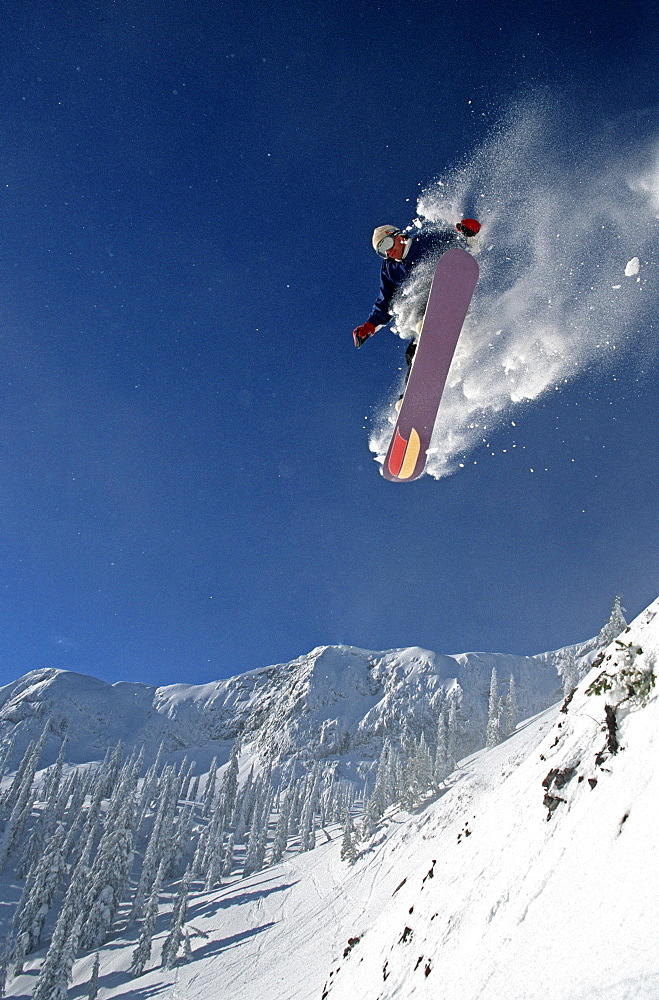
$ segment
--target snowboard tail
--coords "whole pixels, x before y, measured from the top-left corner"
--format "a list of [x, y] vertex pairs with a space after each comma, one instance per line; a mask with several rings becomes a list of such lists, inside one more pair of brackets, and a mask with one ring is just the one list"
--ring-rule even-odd
[[392, 438], [382, 470], [384, 477], [393, 482], [407, 482], [416, 479], [423, 473], [440, 402], [456, 346], [478, 278], [479, 270], [477, 261], [467, 252], [459, 248], [452, 248], [442, 255], [436, 267], [420, 336], [411, 371]]

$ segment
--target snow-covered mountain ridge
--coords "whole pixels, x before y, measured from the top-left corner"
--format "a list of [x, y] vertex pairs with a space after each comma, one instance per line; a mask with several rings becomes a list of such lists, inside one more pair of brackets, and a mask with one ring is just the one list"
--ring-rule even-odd
[[[0, 741], [14, 737], [14, 758], [19, 760], [30, 739], [38, 739], [46, 719], [52, 719], [42, 758], [42, 766], [54, 762], [63, 733], [67, 734], [67, 759], [75, 764], [98, 759], [121, 739], [127, 747], [145, 745], [145, 760], [150, 761], [162, 741], [168, 755], [187, 751], [203, 765], [214, 754], [226, 761], [231, 743], [239, 734], [264, 757], [278, 759], [301, 753], [323, 758], [358, 751], [369, 759], [378, 754], [385, 736], [396, 738], [407, 728], [435, 731], [439, 710], [450, 698], [459, 696], [465, 724], [463, 753], [471, 752], [484, 744], [490, 682], [493, 666], [502, 684], [514, 675], [521, 718], [531, 716], [559, 699], [561, 692], [560, 674], [566, 650], [532, 656], [478, 653], [444, 656], [416, 647], [375, 653], [349, 646], [323, 646], [288, 663], [257, 669], [228, 679], [201, 685], [179, 684], [163, 687], [124, 682], [111, 685], [86, 675], [52, 669], [35, 670], [0, 689]], [[594, 641], [571, 649], [586, 661], [596, 647]]]
[[[659, 961], [655, 942], [659, 913], [659, 826], [656, 821], [659, 796], [659, 702], [655, 673], [659, 655], [659, 599], [603, 651], [571, 697], [522, 724], [510, 739], [462, 760], [434, 797], [412, 812], [390, 808], [351, 865], [341, 860], [341, 830], [330, 825], [326, 841], [304, 854], [290, 849], [281, 862], [251, 875], [233, 877], [214, 890], [193, 894], [187, 916], [191, 947], [187, 961], [162, 969], [158, 957], [167, 935], [175, 888], [165, 895], [154, 937], [154, 955], [141, 975], [130, 972], [138, 930], [121, 924], [101, 953], [98, 984], [102, 1000], [132, 1000], [159, 995], [196, 1000], [433, 1000], [627, 1000], [654, 1000], [659, 993]], [[94, 952], [84, 950], [75, 961], [70, 996], [87, 997], [94, 977]], [[44, 952], [31, 956], [23, 973], [8, 981], [7, 998], [30, 997]]]
[[[69, 996], [132, 1000], [164, 992], [188, 1000], [381, 1000], [441, 996], [480, 1000], [560, 1000], [654, 1000], [659, 982], [654, 933], [659, 917], [657, 795], [659, 791], [659, 701], [655, 677], [659, 645], [659, 599], [611, 642], [589, 644], [590, 671], [563, 699], [494, 743], [483, 749], [446, 768], [441, 725], [436, 731], [435, 771], [420, 780], [427, 754], [422, 724], [395, 751], [392, 731], [371, 736], [382, 747], [372, 781], [344, 781], [322, 754], [322, 744], [296, 752], [301, 768], [272, 769], [260, 754], [259, 737], [234, 744], [229, 766], [195, 778], [184, 750], [174, 768], [160, 759], [142, 776], [146, 762], [137, 752], [124, 761], [116, 748], [99, 767], [63, 770], [64, 753], [49, 771], [36, 773], [48, 727], [26, 753], [16, 774], [4, 779], [0, 927], [0, 996], [53, 1000]], [[330, 647], [287, 665], [300, 683], [290, 691], [292, 721], [303, 717], [315, 689], [322, 712], [335, 695], [343, 657]], [[409, 691], [428, 673], [427, 653], [407, 649], [377, 656], [395, 658], [386, 680], [398, 671]], [[25, 684], [32, 700], [3, 699], [16, 713], [44, 704], [33, 716], [41, 723], [52, 704], [51, 676]], [[357, 718], [361, 721], [386, 698], [354, 671], [367, 707]], [[454, 710], [459, 683], [454, 675], [430, 686]], [[154, 688], [146, 720], [142, 703], [134, 720], [138, 729], [170, 718], [153, 708]], [[557, 666], [576, 679], [574, 649], [563, 651]], [[169, 689], [172, 704], [190, 707], [189, 688]], [[89, 726], [90, 708], [69, 692], [71, 703]], [[367, 763], [366, 744], [359, 744], [351, 763]], [[203, 705], [210, 692], [194, 689]], [[461, 704], [468, 707], [467, 676]], [[137, 693], [127, 684], [119, 697]]]

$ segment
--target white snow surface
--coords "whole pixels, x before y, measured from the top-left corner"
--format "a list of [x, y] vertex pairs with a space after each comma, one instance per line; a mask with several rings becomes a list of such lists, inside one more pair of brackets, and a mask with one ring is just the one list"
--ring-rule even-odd
[[[659, 952], [655, 941], [659, 915], [659, 700], [655, 686], [646, 704], [618, 708], [620, 752], [606, 754], [605, 695], [585, 693], [604, 667], [610, 670], [622, 657], [620, 641], [607, 649], [608, 658], [587, 675], [564, 712], [557, 705], [526, 722], [503, 745], [465, 758], [437, 796], [414, 814], [389, 811], [353, 866], [340, 861], [340, 830], [329, 829], [330, 841], [304, 855], [288, 854], [282, 863], [248, 878], [232, 880], [216, 891], [192, 895], [187, 927], [194, 933], [192, 961], [168, 972], [157, 967], [168, 907], [160, 915], [152, 962], [143, 976], [131, 981], [128, 972], [136, 935], [116, 934], [101, 951], [100, 1000], [145, 1000], [149, 997], [197, 1000], [374, 1000], [455, 997], [466, 1000], [654, 1000], [659, 994]], [[636, 658], [647, 670], [659, 657], [659, 598], [620, 637], [642, 651]], [[29, 959], [24, 974], [8, 982], [7, 997], [29, 998], [42, 954]], [[549, 820], [543, 783], [550, 771], [564, 772], [574, 770], [555, 794], [561, 799]], [[85, 997], [93, 956], [90, 952], [76, 961], [70, 997]]]
[[[598, 136], [589, 127], [587, 148], [579, 147], [569, 126], [572, 109], [559, 107], [546, 95], [515, 106], [474, 155], [439, 177], [422, 192], [417, 204], [418, 222], [451, 228], [462, 215], [478, 217], [484, 226], [472, 248], [480, 263], [480, 279], [449, 371], [425, 470], [437, 480], [458, 470], [478, 446], [488, 443], [499, 428], [531, 403], [597, 365], [612, 370], [629, 361], [632, 343], [637, 361], [656, 351], [656, 338], [648, 337], [648, 327], [657, 309], [659, 286], [655, 249], [659, 183], [659, 164], [656, 120], [637, 118], [610, 123]], [[412, 337], [430, 285], [430, 271], [421, 269], [395, 305], [393, 330], [406, 340]], [[383, 463], [397, 417], [393, 404], [401, 389], [396, 384], [385, 407], [375, 416], [369, 444], [379, 464]], [[614, 284], [631, 256], [649, 261], [636, 283]]]

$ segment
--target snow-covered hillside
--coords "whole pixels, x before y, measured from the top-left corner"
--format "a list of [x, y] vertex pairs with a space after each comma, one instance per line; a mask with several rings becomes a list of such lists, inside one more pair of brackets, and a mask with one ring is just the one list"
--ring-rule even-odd
[[[289, 663], [259, 669], [224, 680], [199, 686], [180, 684], [159, 688], [127, 682], [110, 685], [89, 676], [51, 669], [33, 671], [0, 689], [0, 743], [13, 738], [13, 762], [19, 761], [30, 740], [39, 738], [46, 718], [52, 720], [42, 754], [42, 767], [55, 761], [63, 735], [67, 734], [67, 760], [75, 764], [98, 759], [120, 740], [129, 748], [144, 746], [146, 762], [153, 761], [161, 741], [170, 756], [187, 754], [206, 767], [214, 754], [225, 764], [233, 741], [239, 735], [263, 757], [277, 759], [296, 754], [349, 761], [378, 756], [384, 737], [398, 739], [404, 731], [434, 733], [442, 706], [458, 698], [463, 722], [462, 753], [471, 752], [484, 744], [491, 676], [494, 667], [503, 686], [514, 676], [520, 718], [528, 717], [556, 701], [562, 690], [560, 677], [568, 650], [534, 656], [476, 653], [444, 656], [416, 647], [376, 653], [348, 646], [324, 646]], [[582, 659], [592, 655], [594, 641], [574, 648]]]
[[[542, 698], [546, 677], [557, 691], [556, 665], [575, 671], [575, 648], [538, 658], [438, 657], [417, 649], [375, 654], [325, 647], [282, 667], [262, 671], [203, 688], [138, 689], [144, 696], [130, 700], [131, 685], [114, 686], [108, 698], [126, 698], [135, 711], [128, 724], [117, 715], [111, 723], [117, 734], [166, 735], [178, 764], [170, 768], [162, 755], [141, 779], [148, 761], [108, 754], [102, 767], [62, 768], [62, 762], [32, 777], [44, 738], [44, 714], [33, 705], [63, 706], [56, 684], [66, 684], [69, 730], [76, 718], [90, 728], [104, 690], [91, 680], [92, 704], [75, 694], [70, 675], [29, 676], [4, 693], [3, 711], [12, 712], [16, 730], [39, 719], [41, 740], [4, 779], [0, 932], [11, 948], [0, 955], [0, 986], [6, 974], [6, 997], [58, 1000], [66, 995], [67, 968], [73, 978], [68, 996], [136, 1000], [160, 994], [186, 1000], [380, 1000], [444, 995], [469, 1000], [531, 1000], [551, 994], [553, 1000], [655, 997], [659, 990], [659, 962], [653, 936], [659, 914], [656, 807], [659, 706], [654, 671], [659, 648], [659, 599], [607, 648], [587, 643], [590, 672], [567, 698], [520, 724], [512, 736], [418, 782], [425, 751], [423, 714], [417, 714], [417, 736], [400, 738], [401, 756], [392, 750], [394, 722], [406, 701], [415, 714], [435, 697], [434, 724], [460, 684], [464, 712], [480, 704], [480, 740], [493, 704], [493, 665], [503, 683], [511, 668], [522, 690], [530, 691], [521, 659]], [[219, 692], [218, 719], [230, 700], [244, 708], [243, 720], [261, 718], [249, 740], [235, 744], [230, 764], [197, 781], [173, 734], [190, 733]], [[364, 765], [378, 746], [377, 778], [363, 803], [331, 769]], [[334, 716], [356, 740], [339, 759], [316, 734]], [[279, 719], [286, 737], [277, 745], [267, 730], [269, 719]], [[280, 753], [291, 754], [304, 773], [277, 764]], [[228, 728], [211, 736], [210, 745], [228, 745]], [[402, 809], [409, 780], [418, 786]], [[250, 764], [261, 765], [260, 778], [247, 775]], [[274, 692], [271, 677], [278, 673], [284, 683]], [[400, 790], [382, 800], [383, 785]], [[275, 793], [277, 772], [287, 785]], [[352, 688], [342, 680], [348, 662]], [[275, 749], [269, 762], [262, 748]]]
[[[467, 762], [460, 778], [441, 800], [411, 821], [402, 837], [414, 837], [416, 852], [401, 885], [372, 925], [352, 928], [361, 938], [346, 960], [337, 962], [328, 994], [331, 1000], [365, 1000], [446, 996], [472, 1000], [553, 1000], [651, 998], [659, 996], [659, 952], [655, 943], [659, 915], [659, 702], [655, 681], [659, 642], [659, 600], [611, 645], [566, 706], [551, 712], [507, 744]], [[542, 732], [548, 718], [553, 721], [549, 732]]]

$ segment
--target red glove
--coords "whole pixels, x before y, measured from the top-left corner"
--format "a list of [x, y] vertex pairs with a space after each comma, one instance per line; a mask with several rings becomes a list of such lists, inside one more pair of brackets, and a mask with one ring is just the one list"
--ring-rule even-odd
[[375, 327], [371, 322], [366, 322], [356, 328], [353, 332], [353, 338], [355, 347], [360, 348], [365, 341], [375, 333]]

